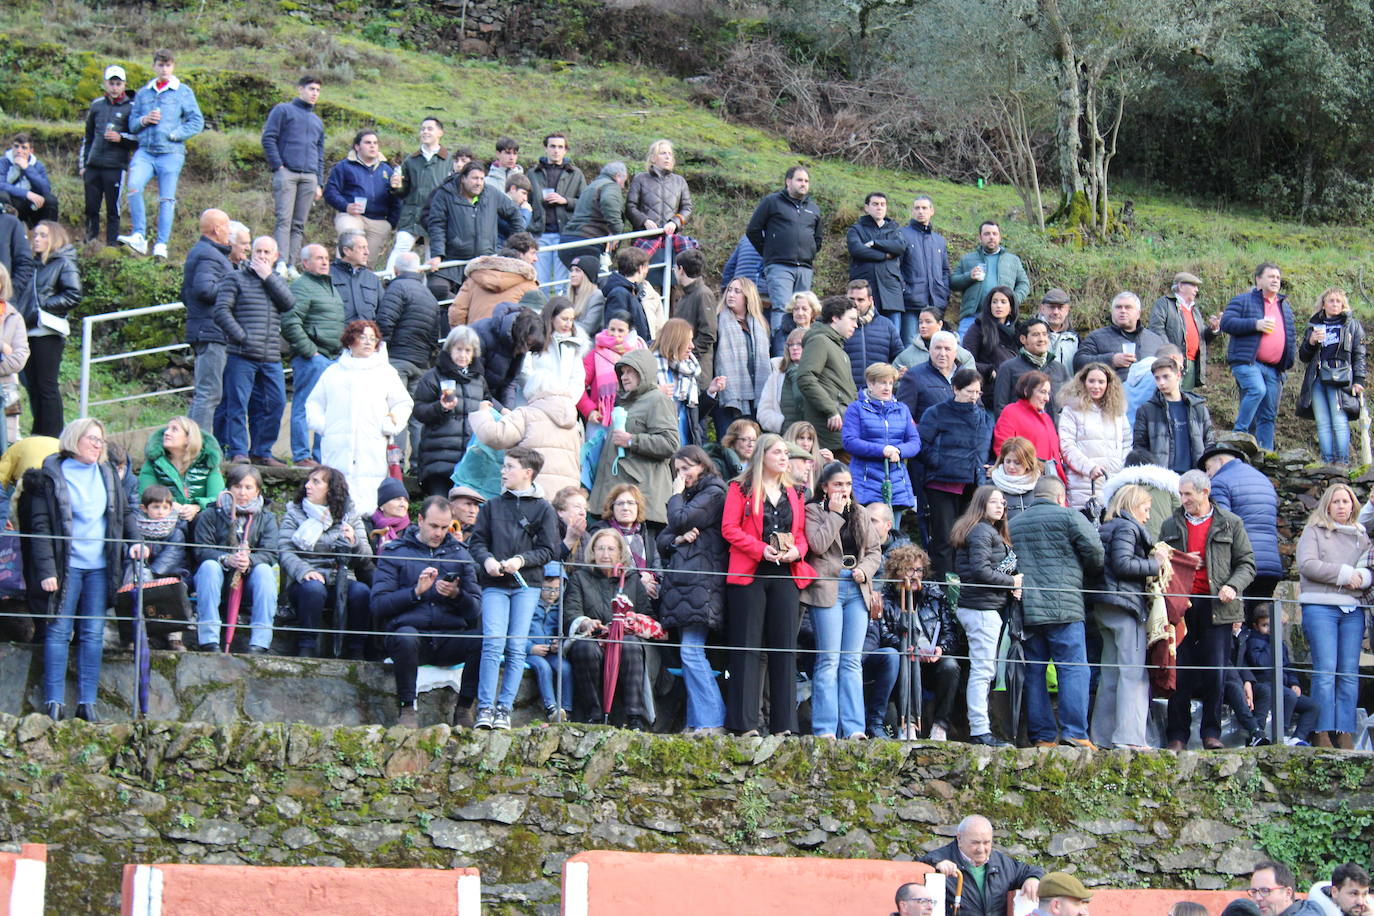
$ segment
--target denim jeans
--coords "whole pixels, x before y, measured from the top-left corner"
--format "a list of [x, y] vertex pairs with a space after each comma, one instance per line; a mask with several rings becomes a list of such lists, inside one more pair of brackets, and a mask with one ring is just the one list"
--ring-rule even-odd
[[770, 332], [775, 333], [780, 329], [782, 318], [786, 311], [792, 297], [796, 292], [807, 291], [811, 289], [813, 278], [813, 268], [774, 263], [765, 267], [764, 277], [770, 304], [768, 314], [770, 325]]
[[854, 583], [851, 569], [840, 572], [837, 603], [830, 607], [813, 607], [811, 611], [817, 654], [813, 677], [812, 712], [812, 733], [816, 735], [845, 737], [864, 732], [865, 721], [863, 695], [862, 652], [868, 621], [868, 611], [859, 587]]
[[[225, 343], [199, 342], [191, 345], [195, 356], [193, 370], [194, 374], [192, 398], [187, 415], [200, 426], [203, 432], [214, 431], [216, 410], [222, 399], [227, 352]], [[231, 457], [226, 451], [225, 458]]]
[[58, 614], [48, 619], [44, 640], [44, 666], [43, 679], [45, 703], [63, 703], [69, 646], [74, 629], [77, 635], [77, 665], [78, 685], [77, 702], [81, 704], [95, 704], [101, 666], [107, 591], [107, 574], [105, 568], [88, 570], [69, 568], [62, 606]]
[[320, 376], [334, 362], [318, 352], [310, 358], [292, 357], [293, 385], [290, 428], [292, 462], [299, 463], [308, 458], [320, 461], [319, 436], [308, 431], [306, 416], [306, 402]]
[[[332, 657], [334, 633], [320, 633], [325, 607], [334, 608], [338, 597], [335, 588], [318, 581], [309, 580], [302, 582], [292, 582], [288, 588], [288, 596], [297, 613], [297, 626], [303, 629], [298, 635], [298, 652], [303, 655], [314, 654], [324, 657]], [[360, 657], [366, 638], [360, 634], [370, 628], [370, 590], [366, 584], [348, 579], [345, 600], [345, 621], [333, 620], [334, 629], [345, 628], [344, 652], [350, 657]], [[324, 652], [316, 652], [322, 641], [330, 648]]]
[[1274, 443], [1275, 422], [1284, 375], [1271, 365], [1256, 363], [1231, 365], [1237, 385], [1240, 399], [1235, 417], [1234, 430], [1253, 434], [1261, 448], [1272, 451]]
[[[539, 250], [536, 266], [537, 279], [540, 284], [552, 282], [558, 282], [558, 286], [544, 289], [548, 295], [566, 295], [569, 270], [563, 263], [558, 252], [543, 250], [549, 247], [560, 243], [562, 237], [558, 231], [542, 233], [538, 240]], [[595, 283], [597, 278], [587, 278]]]
[[899, 334], [901, 344], [903, 348], [911, 345], [917, 338], [919, 334], [919, 311], [903, 311], [901, 312], [883, 312], [883, 316], [893, 323]]
[[900, 670], [900, 659], [897, 650], [890, 647], [884, 647], [863, 657], [863, 666], [867, 731], [871, 735], [877, 735], [884, 724], [889, 700], [898, 681]]
[[958, 326], [958, 336], [960, 345], [963, 345], [966, 335], [977, 319], [977, 314], [959, 319]]
[[966, 693], [970, 736], [990, 734], [990, 724], [988, 716], [988, 693], [996, 671], [999, 638], [1002, 627], [1001, 615], [994, 611], [957, 608], [956, 615], [967, 636], [970, 664]]
[[1302, 608], [1302, 627], [1310, 648], [1312, 661], [1311, 688], [1312, 695], [1319, 705], [1316, 730], [1353, 733], [1355, 729], [1355, 712], [1358, 690], [1359, 658], [1365, 623], [1363, 610], [1355, 606], [1336, 606], [1303, 603]]
[[[564, 658], [555, 653], [547, 655], [537, 655], [530, 651], [526, 658], [526, 665], [534, 672], [540, 693], [541, 701], [545, 710], [554, 709], [561, 709], [568, 713], [572, 710], [573, 680], [571, 664]], [[555, 665], [562, 669], [561, 697], [558, 691], [558, 681], [555, 670]]]
[[477, 698], [478, 709], [499, 706], [510, 708], [513, 704], [523, 672], [529, 631], [540, 593], [538, 588], [488, 586], [482, 589], [482, 610], [483, 640]]
[[686, 728], [691, 729], [723, 727], [725, 719], [725, 707], [722, 695], [703, 647], [707, 642], [710, 630], [704, 625], [682, 627], [680, 656], [682, 667], [682, 674], [687, 696], [686, 709]]
[[140, 148], [133, 153], [128, 172], [127, 194], [132, 230], [136, 234], [146, 235], [147, 225], [143, 192], [147, 184], [155, 177], [158, 184], [159, 200], [157, 222], [156, 243], [165, 244], [169, 241], [173, 223], [177, 185], [185, 158], [184, 146], [154, 155]]
[[[1026, 627], [1024, 646], [1026, 661], [1025, 692], [1029, 738], [1033, 741], [1056, 741], [1060, 738], [1087, 739], [1088, 688], [1090, 677], [1086, 665], [1085, 630], [1082, 621], [1070, 623]], [[1059, 725], [1057, 729], [1046, 683], [1046, 661], [1055, 661], [1058, 684], [1058, 711]]]
[[1349, 419], [1340, 407], [1339, 398], [1340, 389], [1315, 380], [1312, 389], [1312, 407], [1316, 423], [1318, 440], [1322, 459], [1329, 464], [1350, 462], [1350, 430]]
[[[200, 644], [220, 644], [220, 613], [221, 597], [227, 580], [233, 573], [221, 565], [216, 558], [201, 562], [195, 575], [197, 626], [197, 637]], [[250, 637], [250, 645], [269, 649], [272, 639], [272, 628], [277, 607], [278, 589], [277, 574], [273, 568], [264, 564], [252, 567], [243, 584], [250, 602], [252, 631]]]
[[317, 175], [313, 172], [295, 172], [283, 166], [275, 171], [272, 178], [275, 218], [274, 237], [278, 246], [279, 258], [290, 264], [297, 263], [304, 236], [304, 231], [319, 183]]
[[[249, 454], [253, 458], [270, 457], [279, 434], [281, 416], [285, 405], [284, 375], [280, 362], [257, 362], [232, 353], [227, 356], [224, 379], [225, 439], [222, 444], [226, 457]], [[260, 379], [264, 383], [260, 391], [261, 400], [255, 397], [255, 384]], [[251, 426], [251, 452], [249, 439]]]

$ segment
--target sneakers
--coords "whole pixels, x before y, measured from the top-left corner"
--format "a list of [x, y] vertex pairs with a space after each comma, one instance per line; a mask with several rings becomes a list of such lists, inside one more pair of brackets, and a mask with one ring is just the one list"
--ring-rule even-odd
[[168, 249], [166, 243], [155, 243], [151, 252], [153, 257], [165, 260], [168, 258]]
[[117, 241], [127, 246], [139, 255], [143, 255], [147, 254], [148, 248], [145, 237], [141, 233], [135, 232], [130, 234], [118, 236]]
[[496, 730], [511, 730], [511, 709], [499, 705], [495, 710], [490, 727]]
[[564, 723], [567, 719], [566, 713], [560, 708], [556, 706], [545, 707], [545, 718], [548, 723], [553, 724]]
[[417, 710], [414, 705], [403, 705], [399, 711], [397, 721], [397, 726], [414, 729], [419, 727]]
[[[1263, 730], [1257, 730], [1250, 732], [1247, 744], [1251, 747], [1269, 746], [1272, 742]], [[1307, 743], [1303, 742], [1304, 746]]]
[[[474, 728], [490, 730], [494, 727], [495, 713], [493, 709], [489, 707], [485, 707], [478, 710], [475, 719]], [[507, 719], [507, 729], [510, 723]]]
[[938, 742], [945, 742], [947, 739], [947, 732], [945, 727], [939, 724], [933, 724], [930, 729], [928, 740]]

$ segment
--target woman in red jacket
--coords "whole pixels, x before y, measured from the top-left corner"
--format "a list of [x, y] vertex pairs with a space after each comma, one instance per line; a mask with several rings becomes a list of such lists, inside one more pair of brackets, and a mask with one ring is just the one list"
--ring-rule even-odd
[[1067, 484], [1058, 432], [1054, 419], [1046, 410], [1051, 396], [1052, 385], [1049, 376], [1037, 371], [1030, 371], [1018, 378], [1014, 390], [1017, 399], [1003, 409], [994, 428], [993, 449], [997, 453], [1007, 440], [1014, 437], [1024, 437], [1034, 446], [1036, 456], [1045, 466], [1047, 472], [1052, 468], [1054, 473]]
[[790, 481], [788, 445], [775, 433], [762, 436], [744, 472], [728, 485], [721, 530], [730, 547], [726, 585], [726, 634], [730, 652], [726, 726], [738, 735], [753, 736], [760, 734], [763, 649], [780, 650], [767, 652], [770, 693], [770, 733], [789, 734], [798, 731], [795, 700], [796, 648], [800, 591], [815, 577], [812, 569], [802, 558], [807, 554], [804, 496]]

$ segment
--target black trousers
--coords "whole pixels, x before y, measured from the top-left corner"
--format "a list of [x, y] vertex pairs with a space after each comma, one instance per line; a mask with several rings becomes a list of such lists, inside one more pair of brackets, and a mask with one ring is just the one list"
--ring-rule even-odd
[[463, 663], [465, 667], [458, 696], [460, 704], [470, 705], [476, 697], [482, 640], [480, 629], [455, 633], [422, 633], [413, 627], [402, 627], [384, 638], [384, 649], [394, 662], [393, 670], [399, 703], [404, 706], [414, 703], [416, 696], [417, 670], [420, 664], [447, 666]]
[[948, 538], [955, 522], [972, 500], [967, 486], [964, 493], [954, 493], [926, 486], [924, 490], [925, 502], [928, 509], [927, 538], [926, 543], [927, 551], [931, 557], [935, 581], [942, 580], [945, 573], [954, 571], [955, 551]]
[[29, 396], [32, 419], [31, 435], [58, 437], [64, 427], [63, 406], [58, 385], [59, 368], [66, 338], [57, 334], [29, 338], [30, 358], [21, 375]]
[[107, 223], [105, 239], [107, 244], [112, 246], [116, 244], [120, 228], [120, 219], [118, 209], [118, 197], [124, 169], [87, 166], [84, 177], [85, 203], [85, 236], [88, 241], [99, 237], [101, 203], [103, 199]]
[[[751, 585], [726, 585], [726, 636], [730, 651], [728, 664], [730, 673], [726, 701], [726, 727], [736, 731], [761, 729], [762, 673], [766, 663], [769, 680], [769, 732], [798, 732], [796, 705], [796, 645], [799, 620], [799, 590], [787, 567], [765, 562], [759, 564]], [[764, 648], [782, 651], [762, 652]]]
[[[1212, 599], [1194, 596], [1185, 617], [1188, 632], [1177, 651], [1177, 688], [1168, 702], [1166, 736], [1168, 741], [1188, 741], [1191, 731], [1191, 700], [1200, 699], [1203, 706], [1200, 734], [1202, 738], [1221, 738], [1221, 709], [1223, 697], [1224, 671], [1232, 641], [1230, 624], [1212, 624]], [[1204, 666], [1209, 670], [1185, 670], [1185, 666]]]
[[[572, 668], [573, 686], [573, 719], [582, 722], [599, 721], [604, 713], [602, 685], [604, 666], [604, 643], [591, 639], [576, 639], [569, 644], [568, 659]], [[613, 701], [625, 716], [644, 717], [645, 644], [637, 637], [627, 634], [622, 642], [617, 682]]]

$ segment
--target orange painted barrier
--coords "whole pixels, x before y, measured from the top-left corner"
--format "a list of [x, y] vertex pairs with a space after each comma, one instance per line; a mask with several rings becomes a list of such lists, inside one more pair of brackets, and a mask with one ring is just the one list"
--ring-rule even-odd
[[125, 916], [243, 916], [247, 913], [270, 913], [274, 916], [373, 916], [380, 912], [404, 912], [410, 916], [479, 916], [481, 909], [480, 877], [477, 869], [391, 869], [158, 864], [124, 866], [121, 913]]
[[41, 844], [23, 844], [19, 853], [0, 853], [0, 916], [44, 916], [47, 848]]
[[652, 912], [654, 916], [833, 916], [838, 913], [884, 915], [893, 912], [895, 891], [903, 883], [922, 880], [933, 870], [925, 864], [876, 860], [716, 855], [678, 855], [596, 851], [577, 854], [564, 863], [562, 892], [563, 916], [605, 916]]
[[1125, 889], [1089, 889], [1094, 892], [1090, 904], [1092, 912], [1112, 916], [1166, 916], [1172, 904], [1182, 901], [1196, 902], [1204, 906], [1212, 916], [1218, 916], [1229, 902], [1244, 896], [1244, 891], [1239, 889], [1226, 891], [1201, 891], [1158, 889], [1129, 890]]

